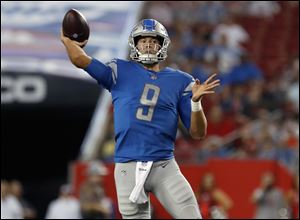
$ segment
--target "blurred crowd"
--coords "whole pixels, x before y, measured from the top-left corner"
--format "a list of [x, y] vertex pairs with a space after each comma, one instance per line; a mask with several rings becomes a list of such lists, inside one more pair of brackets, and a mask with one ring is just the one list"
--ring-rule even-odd
[[1, 180], [1, 219], [38, 219], [42, 218], [47, 219], [115, 219], [115, 208], [111, 198], [106, 196], [103, 185], [103, 179], [108, 173], [107, 169], [100, 161], [94, 161], [89, 163], [85, 173], [86, 178], [80, 187], [78, 195], [77, 196], [74, 188], [73, 188], [71, 183], [62, 184], [59, 188], [57, 198], [49, 202], [45, 215], [42, 216], [41, 210], [37, 210], [31, 203], [24, 198], [23, 190], [23, 186], [21, 182], [16, 180], [9, 181], [5, 180]]
[[[286, 192], [275, 185], [275, 174], [269, 171], [267, 171], [262, 174], [259, 185], [255, 187], [249, 198], [244, 197], [256, 206], [256, 210], [253, 218], [258, 219], [299, 219], [299, 176], [297, 173], [294, 177], [293, 187]], [[237, 206], [226, 192], [219, 187], [216, 183], [214, 174], [209, 172], [203, 175], [199, 188], [196, 194], [203, 219], [228, 219], [228, 211], [235, 205]]]

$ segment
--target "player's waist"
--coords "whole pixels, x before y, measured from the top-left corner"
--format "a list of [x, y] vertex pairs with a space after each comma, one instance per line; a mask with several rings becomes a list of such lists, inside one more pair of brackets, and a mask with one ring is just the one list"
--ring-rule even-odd
[[125, 156], [119, 155], [115, 155], [114, 161], [117, 163], [121, 163], [133, 161], [154, 161], [154, 162], [158, 161], [162, 161], [169, 160], [175, 157], [173, 153], [168, 154], [170, 155], [153, 156], [147, 156], [135, 155]]

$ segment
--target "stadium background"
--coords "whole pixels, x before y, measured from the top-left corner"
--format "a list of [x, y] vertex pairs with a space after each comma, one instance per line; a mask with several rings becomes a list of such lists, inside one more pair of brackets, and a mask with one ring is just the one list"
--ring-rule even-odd
[[[70, 8], [76, 8], [85, 15], [91, 26], [91, 36], [86, 49], [87, 53], [104, 61], [117, 57], [126, 58], [128, 54], [127, 37], [132, 26], [141, 18], [152, 17], [162, 22], [169, 31], [172, 43], [166, 64], [186, 71], [201, 79], [218, 67], [214, 62], [205, 60], [204, 50], [208, 47], [214, 28], [223, 21], [222, 15], [228, 13], [235, 15], [236, 22], [242, 26], [249, 35], [249, 40], [241, 45], [262, 74], [244, 76], [236, 75], [228, 81], [225, 74], [220, 74], [224, 87], [218, 94], [224, 99], [210, 98], [204, 104], [206, 112], [221, 112], [214, 106], [222, 106], [221, 111], [230, 110], [218, 120], [209, 117], [209, 135], [211, 142], [196, 142], [189, 139], [181, 128], [176, 143], [175, 155], [195, 191], [199, 186], [201, 178], [206, 171], [212, 171], [216, 176], [216, 183], [233, 198], [234, 205], [229, 212], [230, 218], [252, 218], [256, 209], [249, 201], [250, 194], [259, 184], [261, 174], [269, 169], [276, 173], [276, 185], [286, 192], [292, 188], [294, 174], [299, 172], [299, 102], [293, 102], [299, 99], [299, 92], [290, 98], [291, 89], [299, 84], [299, 7], [296, 1], [278, 1], [255, 7], [249, 2], [224, 2], [215, 4], [194, 2], [77, 2], [73, 3], [43, 2], [7, 2], [3, 1], [1, 7], [1, 179], [19, 179], [24, 185], [24, 197], [36, 207], [40, 219], [44, 217], [48, 203], [57, 196], [59, 185], [70, 181], [77, 189], [85, 177], [84, 170], [85, 164], [78, 161], [101, 159], [111, 171], [105, 180], [106, 193], [116, 202], [112, 176], [112, 150], [113, 150], [111, 109], [109, 95], [82, 71], [78, 70], [70, 64], [59, 38], [60, 25], [65, 12]], [[266, 127], [274, 137], [282, 131], [287, 139], [272, 143], [271, 150], [256, 144], [258, 140], [248, 139], [242, 135], [258, 135], [254, 131], [244, 128], [266, 118], [266, 111], [276, 123]], [[251, 94], [251, 85], [261, 92], [257, 97], [260, 102], [248, 103], [238, 102], [238, 98]], [[168, 217], [155, 200], [155, 217]], [[237, 100], [237, 105], [246, 105], [247, 110], [227, 104], [228, 99]], [[278, 131], [279, 126], [288, 129]], [[253, 80], [263, 82], [255, 84]]]

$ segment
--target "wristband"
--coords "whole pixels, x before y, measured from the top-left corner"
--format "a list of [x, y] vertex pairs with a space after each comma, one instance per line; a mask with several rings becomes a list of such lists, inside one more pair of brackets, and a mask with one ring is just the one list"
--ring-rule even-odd
[[203, 110], [201, 103], [201, 100], [197, 101], [199, 102], [193, 102], [195, 101], [191, 100], [191, 111], [193, 112], [197, 112]]

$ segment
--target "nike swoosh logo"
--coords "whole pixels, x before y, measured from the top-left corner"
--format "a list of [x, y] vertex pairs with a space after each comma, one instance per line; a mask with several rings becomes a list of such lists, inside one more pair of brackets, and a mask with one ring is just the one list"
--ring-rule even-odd
[[161, 167], [164, 168], [166, 167], [168, 163], [164, 163], [166, 164], [162, 164]]

